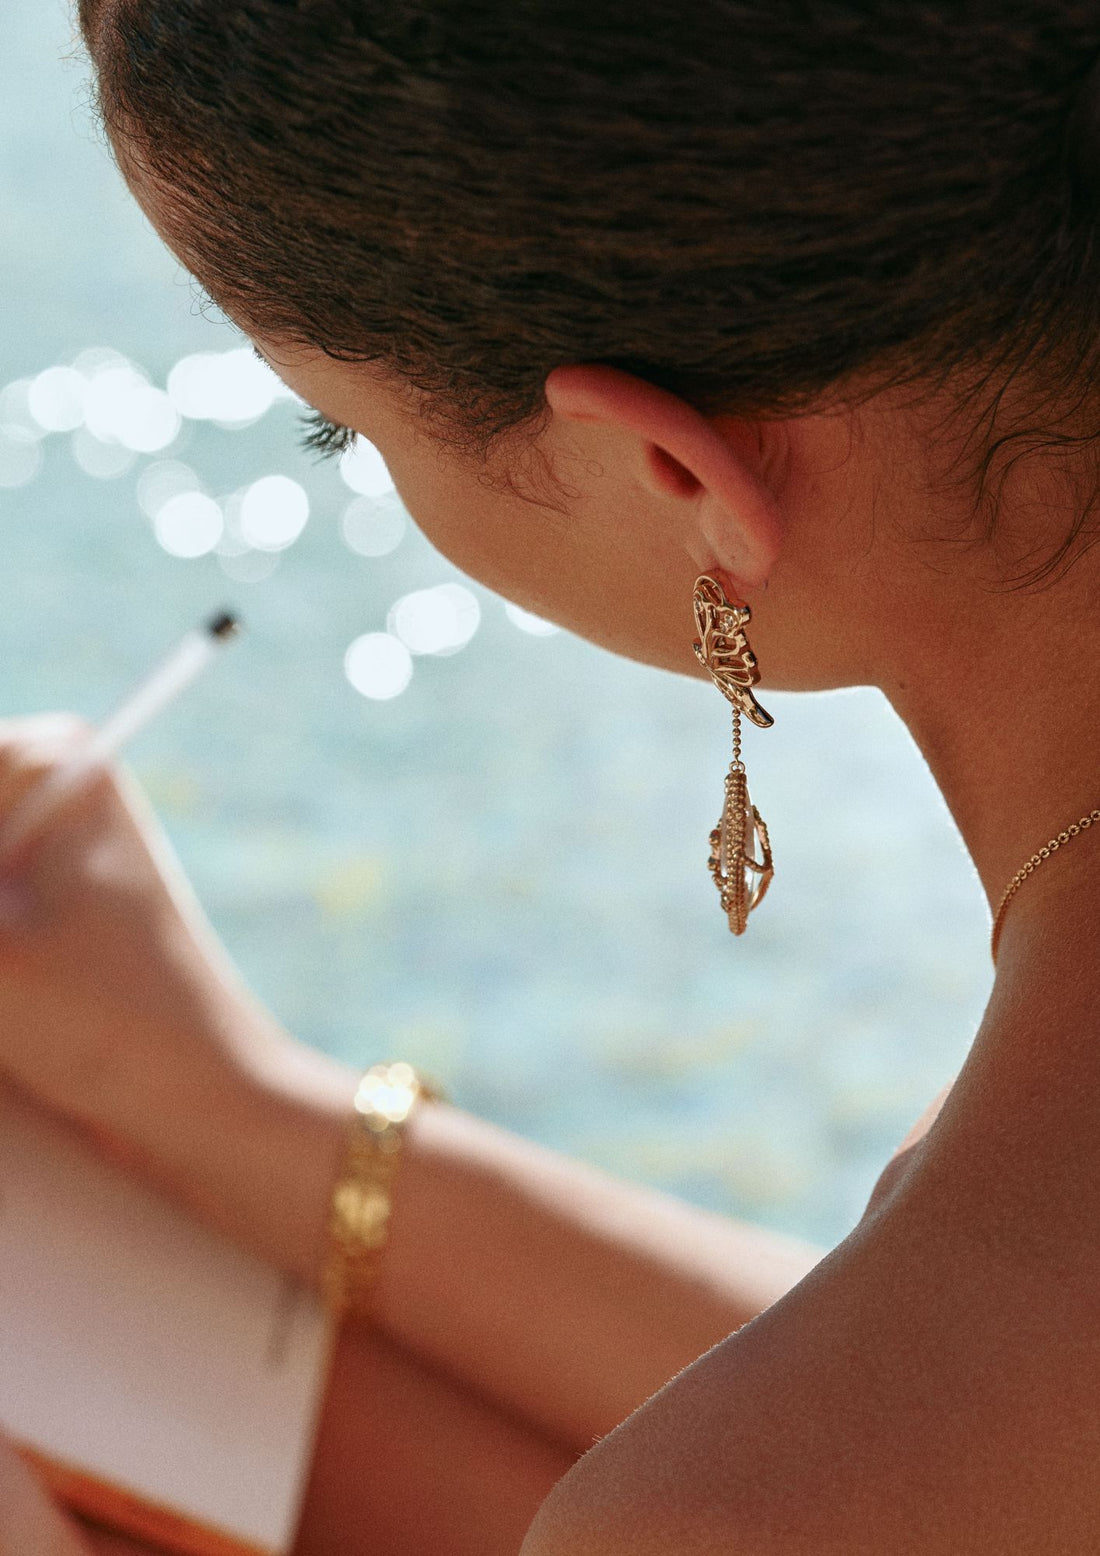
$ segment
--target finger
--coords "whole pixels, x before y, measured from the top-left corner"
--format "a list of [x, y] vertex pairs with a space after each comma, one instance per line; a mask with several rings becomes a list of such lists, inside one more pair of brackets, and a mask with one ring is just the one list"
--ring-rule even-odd
[[94, 731], [94, 726], [79, 715], [68, 712], [60, 711], [16, 717], [0, 718], [0, 760], [6, 760], [8, 753], [18, 753], [22, 748], [40, 745], [75, 744], [89, 737]]
[[87, 722], [72, 714], [46, 714], [27, 718], [0, 720], [0, 816], [7, 814], [25, 793], [61, 762], [71, 758], [91, 736], [92, 728]]
[[93, 1556], [93, 1546], [89, 1544], [75, 1523], [62, 1513], [15, 1450], [5, 1443], [0, 1445], [0, 1556]]
[[29, 907], [19, 879], [40, 851], [41, 833], [51, 831], [63, 813], [63, 825], [71, 843], [74, 825], [106, 818], [105, 804], [112, 813], [127, 809], [121, 793], [122, 768], [87, 758], [94, 731], [84, 720], [70, 714], [50, 714], [22, 720], [0, 720], [0, 922], [17, 922]]

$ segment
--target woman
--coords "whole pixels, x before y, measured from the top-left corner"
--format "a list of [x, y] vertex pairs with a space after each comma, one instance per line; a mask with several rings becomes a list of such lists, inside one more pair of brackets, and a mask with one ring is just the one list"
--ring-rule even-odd
[[[1100, 1527], [1100, 1196], [1097, 899], [1100, 865], [1100, 684], [1095, 655], [1096, 366], [1100, 353], [1100, 20], [1086, 4], [737, 3], [572, 5], [569, 0], [345, 1], [84, 0], [82, 15], [110, 136], [133, 192], [170, 245], [319, 416], [318, 441], [336, 447], [352, 428], [379, 445], [409, 509], [436, 544], [484, 583], [610, 648], [679, 672], [708, 673], [692, 655], [696, 579], [749, 606], [761, 691], [878, 684], [922, 745], [997, 910], [997, 983], [965, 1067], [887, 1164], [858, 1228], [828, 1255], [616, 1184], [438, 1103], [418, 1105], [407, 1129], [370, 1324], [345, 1329], [322, 1424], [299, 1551], [561, 1555], [1093, 1552]], [[355, 1077], [298, 1045], [244, 992], [177, 874], [141, 797], [119, 773], [59, 821], [4, 902], [1, 1063], [8, 1077], [243, 1245], [316, 1280]], [[6, 1551], [64, 1553], [132, 1548], [66, 1523], [10, 1458], [5, 1461]], [[72, 722], [47, 718], [3, 727], [2, 810], [72, 744]], [[140, 1026], [126, 1003], [135, 976], [144, 989]]]

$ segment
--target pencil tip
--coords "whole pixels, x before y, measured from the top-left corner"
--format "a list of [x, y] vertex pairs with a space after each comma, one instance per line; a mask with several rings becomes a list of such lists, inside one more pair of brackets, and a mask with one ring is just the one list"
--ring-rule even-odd
[[206, 629], [209, 635], [218, 640], [227, 640], [238, 634], [242, 626], [241, 618], [233, 612], [222, 612], [209, 619], [206, 625]]

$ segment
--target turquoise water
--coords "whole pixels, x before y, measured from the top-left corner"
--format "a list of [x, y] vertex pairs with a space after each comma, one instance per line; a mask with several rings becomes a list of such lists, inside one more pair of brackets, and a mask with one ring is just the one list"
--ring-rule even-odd
[[[76, 428], [28, 441], [23, 382], [95, 348], [111, 348], [163, 389], [180, 358], [241, 345], [227, 325], [210, 319], [129, 201], [95, 133], [64, 7], [7, 7], [0, 23], [0, 262], [5, 322], [0, 352], [0, 561], [8, 588], [0, 626], [0, 711], [69, 707], [96, 718], [197, 617], [226, 602], [245, 613], [248, 637], [131, 750], [131, 764], [149, 791], [213, 921], [258, 993], [303, 1038], [359, 1064], [392, 1054], [432, 1067], [463, 1105], [547, 1143], [706, 1204], [830, 1243], [849, 1230], [886, 1155], [963, 1058], [988, 988], [987, 910], [923, 762], [876, 692], [769, 698], [776, 729], [747, 735], [749, 774], [776, 847], [777, 881], [743, 941], [728, 935], [704, 863], [728, 755], [725, 707], [709, 688], [615, 659], [563, 633], [537, 636], [516, 626], [499, 599], [457, 574], [411, 526], [384, 556], [351, 550], [342, 524], [353, 495], [336, 467], [313, 465], [296, 447], [295, 407], [283, 400], [243, 429], [188, 419], [166, 447], [135, 454]], [[180, 463], [233, 520], [232, 496], [264, 476], [282, 475], [308, 493], [310, 516], [298, 540], [274, 552], [223, 533], [221, 549], [186, 559], [165, 549], [150, 517], [166, 460]], [[394, 624], [393, 607], [412, 592], [456, 581], [478, 603], [478, 629], [457, 653], [414, 655], [408, 688], [385, 702], [362, 695], [344, 673], [349, 644]], [[374, 532], [398, 535], [391, 510]]]

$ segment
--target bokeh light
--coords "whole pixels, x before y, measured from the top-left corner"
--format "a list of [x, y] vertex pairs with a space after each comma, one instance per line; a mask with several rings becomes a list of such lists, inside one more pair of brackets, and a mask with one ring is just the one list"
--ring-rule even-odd
[[257, 480], [241, 494], [238, 518], [241, 534], [248, 545], [264, 551], [280, 551], [297, 540], [309, 519], [310, 505], [306, 491], [299, 483], [283, 475], [271, 475]]
[[363, 437], [357, 437], [354, 443], [341, 457], [339, 464], [340, 473], [346, 485], [353, 491], [367, 497], [382, 497], [394, 490], [394, 484], [383, 459], [376, 447]]
[[266, 414], [278, 398], [296, 398], [281, 382], [269, 366], [255, 355], [251, 348], [244, 347], [222, 352], [203, 352], [190, 355], [177, 362], [168, 377], [167, 390], [171, 402], [181, 416], [194, 420], [208, 420], [229, 428], [242, 428], [252, 424]]
[[561, 631], [557, 625], [527, 611], [511, 602], [505, 602], [505, 611], [508, 618], [519, 630], [534, 636], [549, 636]]
[[158, 460], [147, 466], [142, 472], [137, 483], [136, 495], [139, 506], [148, 518], [154, 519], [159, 511], [169, 500], [186, 492], [202, 490], [202, 482], [194, 470], [183, 462], [172, 460]]
[[129, 472], [135, 464], [136, 456], [134, 451], [119, 444], [102, 442], [85, 428], [79, 428], [71, 436], [71, 448], [74, 460], [86, 474], [100, 480], [108, 480], [120, 478]]
[[224, 523], [221, 508], [215, 500], [198, 491], [190, 491], [171, 497], [157, 512], [153, 521], [156, 538], [164, 550], [177, 557], [191, 559], [207, 554], [214, 549], [221, 537]]
[[106, 366], [86, 380], [84, 390], [84, 423], [88, 431], [102, 442], [115, 442], [137, 453], [155, 453], [167, 448], [176, 438], [180, 429], [180, 418], [166, 393], [152, 386], [143, 373], [131, 364]]
[[37, 441], [47, 434], [30, 410], [29, 395], [32, 379], [19, 379], [8, 384], [0, 393], [0, 434], [14, 441]]
[[[249, 348], [194, 353], [179, 360], [169, 374], [167, 390], [158, 389], [142, 367], [109, 346], [83, 350], [71, 364], [54, 364], [0, 389], [0, 488], [17, 488], [32, 483], [43, 465], [43, 442], [54, 434], [66, 435], [77, 467], [99, 481], [125, 476], [144, 455], [133, 493], [161, 548], [174, 558], [193, 559], [213, 553], [226, 576], [240, 583], [261, 583], [274, 573], [281, 555], [299, 539], [310, 517], [311, 503], [306, 486], [284, 474], [265, 475], [228, 496], [211, 496], [200, 472], [179, 458], [159, 457], [177, 440], [185, 420], [205, 420], [232, 431], [249, 427], [281, 399], [298, 399]], [[382, 701], [399, 695], [411, 682], [414, 655], [448, 656], [466, 647], [479, 629], [482, 608], [471, 589], [456, 582], [411, 591], [395, 601], [387, 616], [387, 631], [364, 634], [348, 649], [345, 664], [348, 680], [365, 696]], [[343, 482], [356, 494], [341, 513], [340, 528], [346, 547], [362, 557], [382, 558], [396, 550], [410, 530], [409, 518], [377, 447], [360, 436], [339, 463]], [[507, 602], [505, 612], [517, 628], [536, 637], [554, 634], [557, 626]]]
[[40, 372], [27, 388], [27, 407], [34, 419], [44, 431], [53, 433], [70, 432], [84, 424], [84, 397], [86, 381], [74, 367], [56, 366]]
[[347, 546], [359, 555], [376, 558], [390, 554], [399, 546], [408, 528], [407, 514], [394, 492], [389, 498], [376, 499], [357, 497], [345, 509], [341, 522], [342, 533]]
[[390, 633], [373, 632], [362, 635], [353, 641], [345, 655], [345, 673], [352, 686], [363, 696], [373, 700], [389, 700], [401, 694], [410, 683], [413, 673], [413, 662], [407, 647]]
[[387, 627], [412, 654], [442, 656], [457, 652], [471, 640], [479, 626], [481, 613], [477, 598], [463, 585], [451, 583], [408, 593], [395, 603], [387, 617]]
[[132, 365], [127, 357], [113, 347], [105, 346], [96, 346], [82, 350], [73, 361], [72, 366], [74, 371], [83, 378], [92, 379], [100, 373], [112, 368], [125, 368]]

